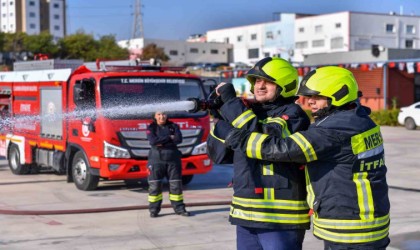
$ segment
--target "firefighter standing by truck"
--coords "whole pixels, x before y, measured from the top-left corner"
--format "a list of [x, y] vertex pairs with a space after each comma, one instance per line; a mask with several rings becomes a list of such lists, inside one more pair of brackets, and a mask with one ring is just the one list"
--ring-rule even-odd
[[308, 102], [315, 120], [308, 130], [296, 133], [286, 138], [281, 138], [259, 133], [252, 133], [245, 130], [234, 129], [226, 136], [226, 144], [233, 149], [245, 152], [249, 158], [262, 159], [273, 162], [281, 161], [307, 163], [307, 179], [310, 184], [308, 194], [308, 203], [313, 211], [314, 235], [324, 241], [325, 249], [337, 250], [346, 249], [357, 249], [361, 250], [374, 249], [386, 249], [389, 243], [390, 207], [386, 177], [387, 169], [384, 162], [384, 148], [380, 128], [369, 118], [370, 110], [359, 103], [358, 98], [359, 93], [357, 83], [350, 71], [339, 67], [328, 66], [312, 71], [301, 81], [298, 95], [308, 96]]
[[208, 140], [209, 154], [216, 163], [229, 163], [233, 156], [234, 172], [233, 184], [234, 192], [229, 219], [232, 224], [237, 226], [237, 249], [286, 249], [290, 250], [301, 249], [305, 232], [309, 227], [310, 221], [308, 213], [309, 209], [306, 202], [306, 193], [304, 171], [290, 163], [283, 164], [279, 163], [274, 164], [264, 161], [247, 158], [244, 153], [237, 151], [233, 152], [226, 149], [218, 136], [219, 133], [223, 133], [226, 122], [238, 128], [286, 137], [291, 133], [307, 129], [310, 123], [307, 115], [295, 102], [295, 95], [298, 84], [298, 75], [296, 69], [288, 62], [280, 58], [267, 57], [258, 62], [248, 73], [246, 77], [251, 84], [251, 89], [255, 97], [255, 102], [249, 109], [244, 105], [241, 99], [237, 98], [232, 84], [221, 83], [216, 89], [224, 104], [219, 110], [224, 120], [217, 122]]
[[154, 114], [153, 121], [147, 128], [147, 137], [151, 145], [148, 158], [148, 166], [150, 173], [148, 178], [149, 188], [149, 194], [148, 198], [150, 215], [152, 218], [157, 217], [160, 211], [162, 202], [162, 194], [163, 180], [166, 176], [169, 182], [169, 198], [174, 210], [176, 214], [189, 217], [190, 213], [186, 211], [184, 202], [183, 201], [182, 184], [181, 161], [181, 154], [176, 145], [182, 142], [182, 135], [178, 125], [168, 120], [166, 113], [158, 111]]

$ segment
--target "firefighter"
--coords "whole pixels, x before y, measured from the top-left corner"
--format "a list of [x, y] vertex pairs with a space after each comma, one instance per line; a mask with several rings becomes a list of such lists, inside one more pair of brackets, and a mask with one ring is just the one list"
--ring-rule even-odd
[[178, 125], [168, 120], [167, 114], [163, 112], [159, 111], [154, 114], [153, 122], [147, 127], [147, 137], [151, 145], [148, 157], [148, 166], [150, 174], [148, 178], [149, 188], [149, 197], [148, 195], [150, 216], [153, 218], [158, 216], [161, 208], [163, 179], [166, 177], [169, 182], [169, 198], [172, 206], [176, 214], [189, 217], [190, 213], [186, 211], [182, 191], [181, 154], [176, 145], [182, 142], [182, 135]]
[[223, 120], [216, 123], [208, 141], [209, 156], [217, 163], [233, 163], [234, 167], [233, 187], [234, 191], [231, 207], [229, 220], [231, 224], [236, 225], [238, 249], [301, 249], [305, 231], [309, 229], [310, 221], [306, 199], [305, 178], [303, 169], [299, 169], [294, 163], [275, 163], [247, 158], [245, 153], [229, 151], [218, 136], [224, 132], [224, 124], [228, 123], [237, 128], [285, 137], [291, 133], [307, 129], [310, 123], [309, 118], [299, 105], [295, 104], [298, 81], [298, 75], [296, 69], [288, 62], [280, 58], [268, 57], [259, 61], [253, 68], [249, 70], [246, 76], [251, 85], [251, 91], [254, 95], [254, 103], [248, 108], [236, 95], [233, 85], [224, 83], [219, 84], [216, 89], [223, 102], [220, 111]]
[[261, 133], [253, 133], [246, 130], [233, 129], [226, 137], [226, 144], [233, 149], [242, 151], [251, 158], [273, 162], [299, 162], [307, 165], [306, 176], [308, 183], [308, 202], [313, 212], [313, 234], [318, 238], [324, 240], [325, 249], [385, 249], [389, 243], [390, 207], [386, 177], [387, 170], [384, 160], [384, 147], [380, 129], [369, 117], [370, 109], [360, 105], [358, 97], [358, 85], [352, 73], [344, 68], [329, 66], [311, 71], [301, 82], [298, 95], [307, 96], [309, 105], [315, 120], [308, 130], [295, 133], [285, 139]]

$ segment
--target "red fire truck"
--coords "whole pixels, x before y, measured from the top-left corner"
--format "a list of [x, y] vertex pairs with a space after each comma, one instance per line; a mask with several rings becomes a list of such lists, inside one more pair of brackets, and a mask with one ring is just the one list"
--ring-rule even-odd
[[[146, 135], [146, 127], [151, 122], [152, 114], [147, 112], [135, 112], [152, 103], [174, 103], [191, 98], [204, 99], [206, 95], [202, 82], [198, 76], [180, 72], [179, 68], [147, 66], [113, 66], [94, 71], [83, 65], [75, 69], [57, 69], [26, 71], [0, 72], [0, 108], [2, 116], [0, 132], [0, 155], [5, 156], [13, 173], [18, 175], [37, 172], [41, 169], [51, 169], [58, 173], [66, 174], [68, 182], [74, 182], [79, 190], [93, 190], [97, 188], [99, 180], [133, 180], [147, 177], [147, 157], [150, 147]], [[177, 110], [169, 113], [169, 118], [180, 126], [184, 141], [178, 146], [183, 155], [182, 162], [184, 184], [190, 182], [194, 174], [202, 174], [211, 170], [212, 164], [206, 153], [206, 138], [209, 132], [209, 115], [207, 111], [192, 113]], [[51, 60], [44, 60], [44, 64]]]

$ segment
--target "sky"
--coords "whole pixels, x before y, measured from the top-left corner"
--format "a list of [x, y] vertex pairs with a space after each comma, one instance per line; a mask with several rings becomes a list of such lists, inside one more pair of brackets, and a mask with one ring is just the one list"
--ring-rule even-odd
[[[399, 14], [420, 16], [420, 0], [251, 0], [142, 0], [142, 16], [144, 37], [152, 39], [179, 40], [186, 40], [190, 34], [205, 34], [206, 31], [261, 23], [273, 21], [277, 12], [288, 13], [320, 14], [347, 11], [378, 13], [388, 13], [392, 11]], [[114, 35], [118, 41], [132, 38], [135, 0], [67, 0], [67, 33], [71, 34], [81, 31], [94, 35], [96, 39], [104, 35]]]

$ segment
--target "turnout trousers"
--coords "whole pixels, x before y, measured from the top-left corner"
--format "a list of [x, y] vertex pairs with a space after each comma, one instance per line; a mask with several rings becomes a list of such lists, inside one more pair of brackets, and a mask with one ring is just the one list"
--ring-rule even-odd
[[182, 187], [181, 160], [174, 160], [176, 161], [154, 162], [148, 164], [150, 174], [148, 178], [149, 188], [149, 211], [156, 214], [160, 212], [162, 201], [162, 197], [163, 181], [165, 177], [168, 179], [169, 185], [169, 197], [171, 204], [173, 208], [176, 213], [180, 213], [185, 211], [185, 205], [183, 201]]
[[302, 250], [302, 244], [304, 239], [305, 231], [304, 229], [290, 230], [272, 229], [250, 228], [239, 226], [237, 226], [237, 249], [240, 250]]

